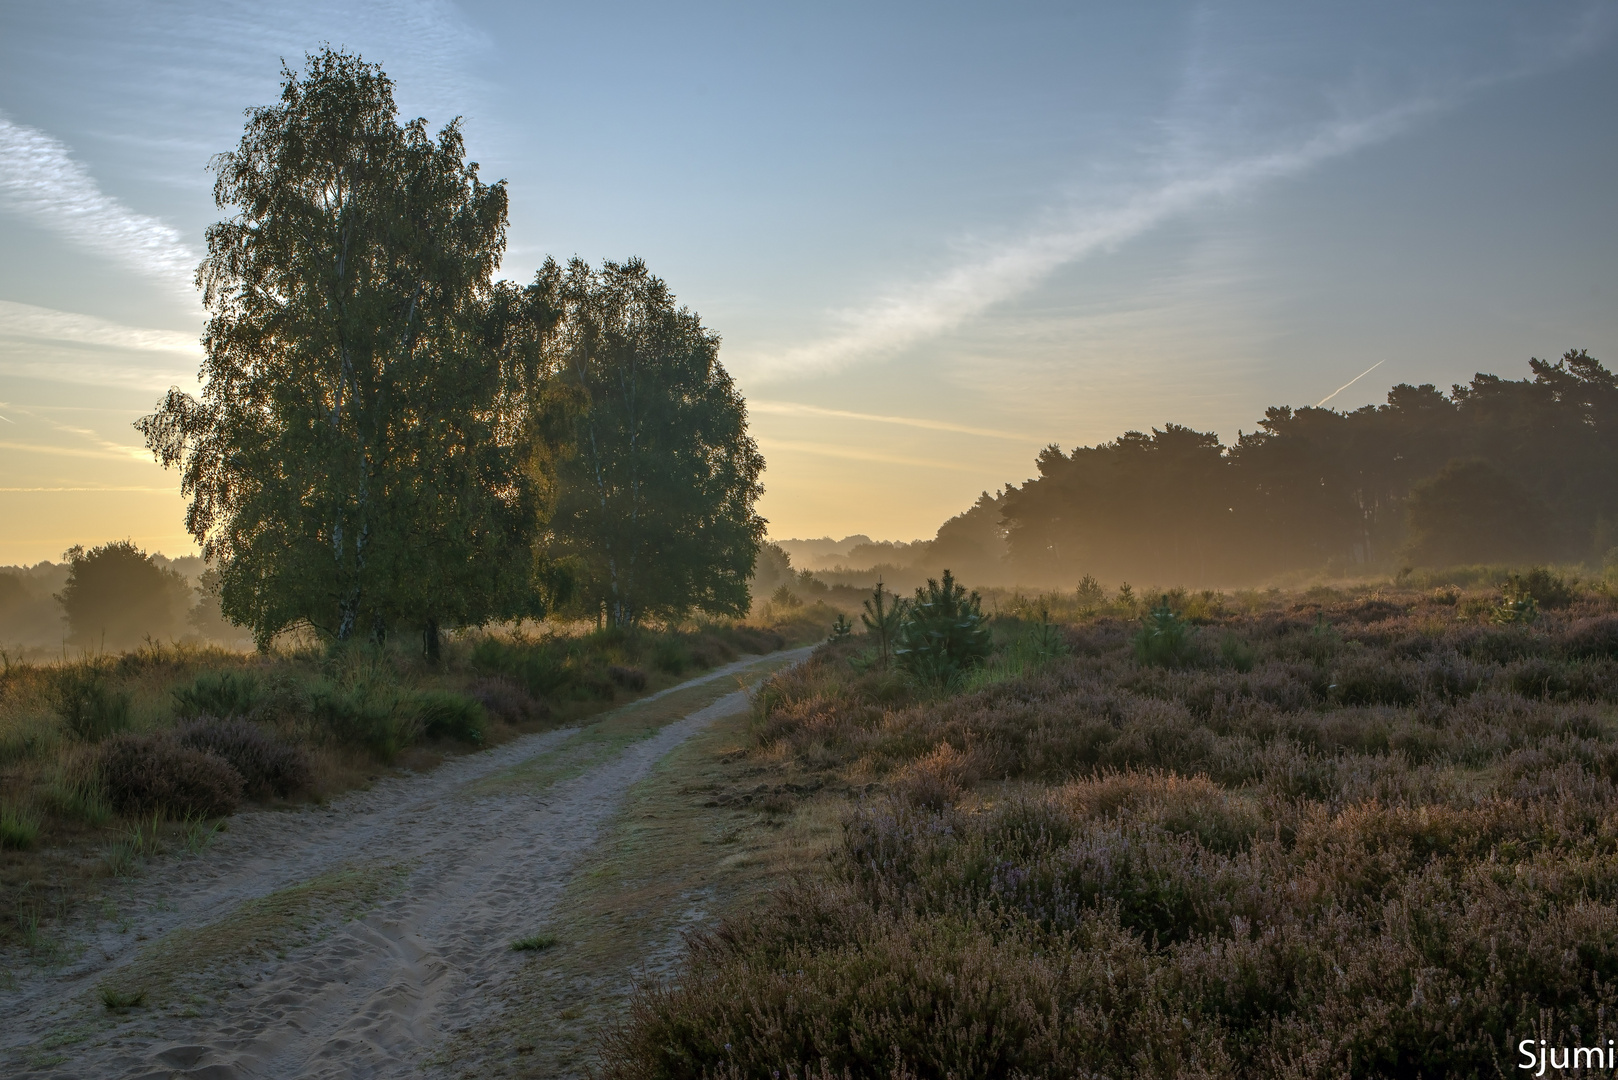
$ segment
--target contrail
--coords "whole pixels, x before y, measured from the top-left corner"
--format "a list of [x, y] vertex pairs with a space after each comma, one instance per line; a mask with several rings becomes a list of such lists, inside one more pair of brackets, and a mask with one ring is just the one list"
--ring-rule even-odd
[[1374, 364], [1363, 372], [1316, 403], [1314, 407], [1320, 408], [1333, 398], [1385, 363], [1384, 359]]
[[748, 402], [748, 408], [755, 412], [783, 415], [807, 415], [849, 419], [906, 426], [1028, 443], [1036, 441], [1028, 435], [929, 419], [865, 413], [846, 410], [826, 408], [804, 404], [753, 399]]

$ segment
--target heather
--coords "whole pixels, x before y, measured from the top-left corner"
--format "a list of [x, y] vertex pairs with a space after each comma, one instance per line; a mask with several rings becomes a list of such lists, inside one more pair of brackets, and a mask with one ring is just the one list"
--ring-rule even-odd
[[[1060, 648], [1048, 647], [1054, 596], [1043, 618], [994, 619], [995, 654], [953, 686], [928, 685], [882, 664], [865, 638], [837, 641], [760, 693], [753, 754], [760, 767], [810, 775], [849, 794], [841, 848], [821, 878], [796, 882], [695, 940], [676, 980], [646, 986], [607, 1049], [609, 1076], [1480, 1076], [1513, 1070], [1521, 1038], [1603, 1047], [1612, 1036], [1618, 962], [1618, 606], [1609, 594], [1568, 584], [1524, 618], [1518, 592], [1323, 591], [1239, 605], [1208, 594], [1189, 617], [1187, 596], [1157, 597], [1133, 611], [1062, 620]], [[1139, 644], [1168, 626], [1184, 647], [1157, 654]]]

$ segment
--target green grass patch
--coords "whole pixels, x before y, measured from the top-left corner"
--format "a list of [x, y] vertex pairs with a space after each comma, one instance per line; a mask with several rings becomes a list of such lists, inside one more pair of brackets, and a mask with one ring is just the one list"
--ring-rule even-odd
[[510, 948], [514, 951], [541, 951], [553, 948], [558, 942], [558, 938], [553, 934], [543, 933], [529, 936], [513, 942]]

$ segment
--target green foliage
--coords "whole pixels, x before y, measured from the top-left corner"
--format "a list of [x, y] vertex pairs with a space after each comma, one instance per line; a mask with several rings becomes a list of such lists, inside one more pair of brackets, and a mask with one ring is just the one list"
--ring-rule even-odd
[[398, 683], [373, 675], [363, 675], [342, 682], [322, 681], [309, 690], [308, 708], [319, 729], [339, 743], [365, 748], [382, 761], [390, 761], [417, 740], [421, 731], [420, 723]]
[[42, 799], [51, 812], [64, 818], [94, 827], [102, 827], [110, 821], [113, 811], [99, 783], [94, 776], [71, 777], [60, 772], [45, 785]]
[[466, 158], [458, 121], [431, 135], [423, 119], [398, 124], [391, 79], [358, 57], [326, 48], [308, 58], [304, 72], [284, 71], [280, 103], [252, 110], [238, 149], [214, 158], [216, 206], [230, 214], [207, 231], [208, 254], [198, 275], [209, 314], [201, 400], [175, 390], [137, 426], [162, 465], [181, 467], [189, 530], [219, 571], [221, 610], [264, 642], [284, 628], [307, 624], [340, 641], [358, 634], [381, 641], [392, 624], [466, 623], [537, 612], [530, 546], [537, 514], [520, 414], [538, 375], [537, 337], [551, 321], [543, 299], [491, 281], [505, 244], [506, 194], [503, 184], [485, 185]]
[[127, 729], [130, 725], [131, 694], [126, 691], [116, 690], [109, 685], [106, 673], [100, 664], [85, 663], [63, 667], [57, 674], [51, 689], [51, 705], [70, 734], [81, 741], [96, 742]]
[[1525, 574], [1511, 574], [1502, 589], [1503, 597], [1508, 601], [1530, 598], [1539, 609], [1552, 610], [1568, 607], [1578, 595], [1573, 583], [1566, 578], [1544, 567], [1534, 567]]
[[896, 659], [902, 668], [920, 680], [940, 685], [948, 685], [987, 659], [992, 647], [992, 637], [981, 611], [981, 599], [976, 592], [969, 593], [955, 581], [951, 572], [945, 569], [941, 580], [929, 579], [905, 608], [894, 653]]
[[40, 821], [38, 815], [25, 807], [8, 802], [0, 802], [0, 848], [7, 848], [25, 850], [33, 847], [38, 839], [40, 831]]
[[603, 264], [598, 271], [576, 258], [565, 269], [549, 259], [537, 275], [532, 291], [560, 316], [544, 347], [554, 377], [545, 384], [538, 411], [537, 468], [550, 484], [552, 515], [544, 546], [549, 557], [578, 567], [575, 606], [587, 614], [603, 612], [613, 625], [634, 625], [650, 618], [682, 619], [692, 612], [742, 615], [751, 607], [748, 586], [765, 526], [754, 510], [764, 461], [747, 430], [744, 403], [718, 358], [719, 339], [689, 309], [677, 308], [671, 291], [638, 260]]
[[1165, 602], [1153, 608], [1143, 617], [1142, 624], [1133, 639], [1135, 657], [1141, 664], [1171, 667], [1183, 666], [1193, 658], [1195, 629]]
[[558, 942], [558, 938], [553, 934], [542, 933], [526, 937], [513, 942], [510, 948], [514, 951], [542, 951], [554, 947]]
[[466, 695], [451, 691], [427, 691], [415, 694], [414, 707], [425, 735], [434, 738], [449, 738], [478, 745], [485, 739], [487, 725], [487, 716], [481, 704]]
[[182, 718], [209, 716], [220, 718], [249, 715], [253, 710], [259, 694], [259, 682], [254, 673], [226, 669], [201, 672], [191, 684], [173, 690], [176, 715]]
[[1497, 624], [1524, 624], [1536, 622], [1539, 617], [1538, 603], [1532, 595], [1525, 594], [1513, 595], [1507, 594], [1494, 608], [1493, 621]]
[[1068, 451], [1053, 445], [1038, 453], [1038, 477], [1004, 493], [995, 520], [1006, 536], [1009, 572], [1024, 581], [1076, 580], [1084, 572], [1109, 580], [1252, 582], [1299, 570], [1357, 573], [1408, 564], [1579, 562], [1598, 558], [1618, 538], [1618, 376], [1580, 348], [1555, 361], [1529, 360], [1527, 379], [1481, 374], [1446, 393], [1433, 385], [1394, 385], [1383, 404], [1340, 413], [1329, 408], [1273, 406], [1230, 446], [1213, 434], [1172, 424]]
[[497, 672], [517, 680], [532, 695], [539, 697], [554, 695], [570, 682], [571, 674], [566, 664], [565, 646], [548, 640], [537, 642], [519, 637], [507, 638], [487, 636], [478, 639], [471, 650], [472, 665], [480, 670]]
[[905, 600], [886, 591], [880, 576], [871, 597], [863, 602], [864, 611], [860, 619], [867, 632], [875, 641], [877, 650], [876, 659], [878, 664], [884, 668], [891, 664], [905, 614]]
[[828, 640], [833, 641], [841, 641], [851, 637], [853, 629], [853, 624], [849, 622], [844, 614], [839, 612], [836, 620], [831, 628]]
[[98, 993], [101, 1001], [108, 1010], [120, 1012], [132, 1008], [145, 1006], [148, 994], [144, 989], [122, 990], [110, 986], [101, 986]]
[[803, 607], [805, 603], [793, 590], [789, 584], [782, 584], [770, 595], [770, 602], [775, 608], [785, 611], [790, 611]]
[[1087, 573], [1081, 579], [1077, 587], [1075, 597], [1081, 609], [1093, 610], [1103, 605], [1106, 601], [1105, 591], [1094, 576]]
[[70, 567], [67, 582], [58, 597], [68, 621], [71, 642], [85, 648], [115, 652], [134, 648], [148, 637], [162, 639], [177, 636], [185, 630], [192, 590], [182, 575], [157, 565], [148, 554], [126, 540], [86, 550], [81, 546], [72, 547], [64, 556]]
[[1256, 653], [1252, 646], [1235, 633], [1228, 632], [1221, 638], [1220, 655], [1225, 664], [1235, 670], [1244, 673], [1252, 671], [1256, 661]]

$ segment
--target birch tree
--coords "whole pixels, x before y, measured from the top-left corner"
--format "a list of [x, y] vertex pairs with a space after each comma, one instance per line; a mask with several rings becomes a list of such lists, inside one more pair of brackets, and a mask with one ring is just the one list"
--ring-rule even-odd
[[504, 183], [484, 184], [466, 156], [458, 120], [431, 135], [424, 120], [398, 121], [391, 79], [357, 56], [327, 49], [309, 57], [302, 73], [284, 69], [280, 103], [251, 110], [238, 148], [213, 159], [215, 203], [230, 216], [210, 227], [197, 279], [208, 313], [200, 400], [175, 390], [138, 427], [161, 464], [181, 468], [188, 529], [220, 570], [222, 611], [234, 622], [252, 626], [261, 643], [286, 627], [306, 623], [335, 638], [381, 637], [400, 622], [429, 628], [435, 645], [439, 619], [474, 623], [531, 603], [525, 587], [536, 506], [520, 458], [524, 399], [538, 371], [538, 342], [549, 322], [536, 292], [498, 289], [490, 281], [505, 246], [507, 203]]
[[544, 549], [551, 559], [574, 568], [575, 601], [585, 612], [598, 613], [613, 625], [633, 626], [649, 618], [678, 619], [695, 612], [744, 615], [750, 604], [748, 585], [766, 523], [754, 512], [764, 461], [747, 430], [746, 406], [718, 358], [719, 339], [638, 260], [603, 264], [597, 271], [576, 258], [564, 268], [549, 260], [536, 277], [533, 300], [558, 314], [545, 350], [549, 377], [540, 410], [539, 456], [550, 494]]

